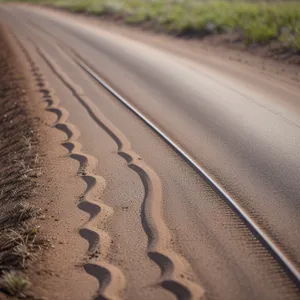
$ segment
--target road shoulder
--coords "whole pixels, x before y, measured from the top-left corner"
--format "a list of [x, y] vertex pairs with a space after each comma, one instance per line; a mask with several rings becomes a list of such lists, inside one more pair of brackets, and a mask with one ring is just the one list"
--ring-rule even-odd
[[[80, 225], [87, 216], [87, 214], [79, 210], [76, 203], [85, 189], [83, 181], [77, 176], [78, 162], [69, 158], [67, 149], [60, 144], [66, 140], [66, 134], [56, 129], [54, 125], [58, 117], [54, 110], [49, 108], [50, 100], [46, 95], [46, 82], [36, 66], [8, 27], [3, 27], [4, 37], [6, 43], [9, 48], [9, 55], [10, 67], [15, 67], [12, 72], [17, 72], [19, 77], [23, 79], [19, 88], [26, 101], [22, 101], [23, 109], [26, 113], [26, 117], [32, 129], [32, 135], [31, 140], [36, 142], [32, 144], [37, 165], [32, 173], [33, 183], [30, 187], [32, 193], [28, 194], [26, 201], [29, 205], [37, 209], [38, 213], [31, 218], [39, 232], [37, 236], [41, 241], [30, 258], [24, 266], [15, 268], [21, 274], [30, 283], [22, 293], [13, 295], [17, 297], [24, 295], [29, 299], [86, 299], [92, 297], [98, 286], [97, 280], [87, 274], [82, 267], [85, 259], [85, 254], [88, 244], [78, 233]], [[23, 199], [26, 195], [22, 195], [20, 203], [24, 203]], [[17, 93], [10, 93], [14, 97], [18, 97]]]

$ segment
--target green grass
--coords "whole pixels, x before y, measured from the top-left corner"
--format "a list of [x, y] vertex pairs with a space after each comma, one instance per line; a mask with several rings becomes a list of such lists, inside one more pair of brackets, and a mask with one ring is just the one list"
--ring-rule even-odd
[[279, 41], [283, 46], [300, 51], [300, 2], [249, 2], [241, 0], [239, 1], [210, 0], [206, 1], [188, 0], [122, 0], [34, 0], [22, 0], [30, 2], [49, 4], [64, 8], [73, 12], [86, 12], [97, 15], [110, 14], [117, 15], [127, 23], [134, 24], [141, 24], [145, 22], [150, 22], [155, 27], [170, 33], [183, 35], [187, 34], [201, 36], [209, 34], [229, 33], [233, 32], [239, 34], [240, 38], [246, 45], [257, 44], [266, 44], [273, 40]]

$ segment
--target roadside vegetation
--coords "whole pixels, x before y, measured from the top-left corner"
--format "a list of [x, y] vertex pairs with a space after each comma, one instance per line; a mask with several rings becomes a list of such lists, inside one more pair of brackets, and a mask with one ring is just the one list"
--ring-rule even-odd
[[25, 270], [29, 261], [35, 258], [42, 244], [42, 240], [39, 237], [39, 228], [36, 224], [35, 219], [40, 214], [40, 210], [34, 205], [28, 202], [35, 195], [36, 182], [38, 171], [39, 158], [36, 151], [36, 146], [37, 140], [33, 129], [32, 118], [30, 118], [26, 105], [26, 93], [23, 88], [24, 84], [24, 80], [21, 76], [14, 57], [5, 37], [2, 29], [0, 26], [0, 298], [2, 299], [1, 292], [14, 297], [24, 297], [23, 293], [30, 284], [23, 271]]
[[208, 1], [186, 0], [82, 0], [22, 0], [25, 1], [50, 5], [66, 9], [73, 12], [82, 13], [87, 13], [97, 15], [109, 15], [130, 24], [146, 24], [156, 30], [164, 31], [173, 34], [184, 36], [195, 36], [199, 37], [212, 34], [217, 34], [228, 33], [236, 36], [236, 41], [244, 42], [246, 46], [258, 44], [267, 44], [274, 41], [278, 43], [283, 47], [295, 52], [300, 52], [300, 2], [273, 2], [249, 2], [245, 0], [233, 1], [214, 0]]

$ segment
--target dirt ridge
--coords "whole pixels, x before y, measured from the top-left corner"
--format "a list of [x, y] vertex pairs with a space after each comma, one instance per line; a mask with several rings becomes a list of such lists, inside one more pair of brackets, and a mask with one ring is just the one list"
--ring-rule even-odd
[[[106, 299], [119, 300], [122, 291], [125, 287], [125, 282], [123, 274], [119, 269], [104, 261], [98, 259], [100, 253], [102, 255], [108, 252], [110, 244], [110, 237], [107, 233], [97, 228], [95, 222], [105, 221], [113, 212], [111, 208], [104, 204], [94, 200], [95, 194], [99, 197], [99, 193], [101, 194], [105, 187], [105, 181], [103, 177], [94, 175], [93, 170], [97, 163], [96, 159], [91, 156], [84, 154], [80, 151], [82, 147], [80, 143], [76, 141], [80, 133], [73, 125], [67, 122], [68, 116], [68, 112], [63, 108], [59, 106], [59, 101], [55, 95], [55, 91], [49, 87], [49, 84], [43, 76], [25, 48], [15, 35], [15, 37], [18, 43], [25, 55], [32, 69], [33, 75], [40, 89], [42, 96], [47, 104], [47, 110], [56, 114], [58, 119], [51, 126], [63, 131], [67, 136], [67, 140], [61, 144], [69, 150], [69, 157], [77, 160], [80, 164], [78, 171], [78, 175], [86, 182], [87, 187], [83, 194], [78, 205], [78, 208], [90, 214], [89, 219], [82, 224], [79, 229], [79, 234], [88, 241], [89, 245], [87, 252], [87, 262], [85, 262], [83, 267], [87, 273], [95, 277], [99, 283], [99, 289], [96, 294], [95, 299]], [[101, 237], [101, 244], [99, 243]]]
[[147, 249], [148, 255], [161, 269], [161, 278], [158, 280], [162, 287], [174, 293], [178, 299], [200, 299], [205, 293], [202, 287], [191, 279], [195, 275], [189, 276], [192, 272], [190, 267], [183, 257], [176, 253], [172, 248], [172, 237], [166, 225], [161, 212], [162, 200], [162, 185], [160, 180], [156, 173], [145, 163], [139, 155], [132, 150], [129, 140], [125, 137], [121, 131], [111, 124], [85, 95], [81, 88], [75, 85], [60, 69], [45, 52], [36, 46], [38, 52], [52, 70], [63, 82], [86, 109], [95, 122], [108, 133], [118, 146], [118, 154], [125, 159], [129, 167], [138, 173], [141, 179], [145, 189], [145, 197], [142, 206], [142, 223], [145, 231], [148, 237], [148, 245]]

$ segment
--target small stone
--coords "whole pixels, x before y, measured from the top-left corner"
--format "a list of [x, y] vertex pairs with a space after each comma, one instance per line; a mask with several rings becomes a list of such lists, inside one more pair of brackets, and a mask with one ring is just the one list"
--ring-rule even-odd
[[29, 176], [32, 177], [38, 178], [39, 177], [42, 175], [40, 171], [32, 171]]

